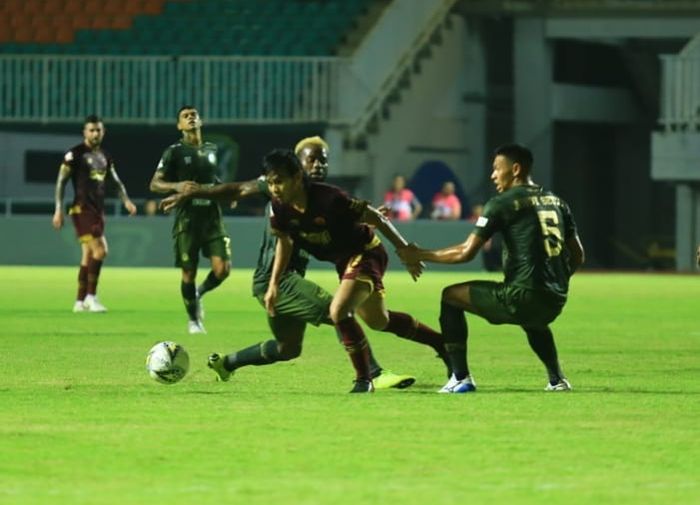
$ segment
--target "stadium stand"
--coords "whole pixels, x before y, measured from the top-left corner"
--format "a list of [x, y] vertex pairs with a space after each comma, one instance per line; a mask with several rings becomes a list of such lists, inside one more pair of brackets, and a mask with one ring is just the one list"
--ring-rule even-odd
[[235, 55], [317, 56], [334, 55], [343, 42], [345, 34], [353, 28], [358, 17], [365, 12], [373, 0], [206, 0], [4, 0], [0, 5], [0, 52], [6, 54], [90, 54], [123, 55]]

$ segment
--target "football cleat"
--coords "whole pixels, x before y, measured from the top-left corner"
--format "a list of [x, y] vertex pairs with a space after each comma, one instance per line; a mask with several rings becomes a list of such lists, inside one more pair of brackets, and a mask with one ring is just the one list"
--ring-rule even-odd
[[74, 305], [72, 311], [75, 313], [87, 312], [87, 310], [82, 300], [77, 300]]
[[448, 381], [437, 393], [465, 393], [472, 392], [476, 391], [476, 384], [474, 380], [470, 375], [461, 380], [457, 380], [454, 374], [450, 376]]
[[84, 308], [87, 312], [102, 313], [107, 312], [107, 308], [100, 303], [96, 295], [87, 295], [83, 302]]
[[227, 370], [224, 366], [224, 357], [218, 353], [214, 353], [209, 356], [207, 363], [207, 366], [214, 371], [217, 375], [217, 381], [225, 382], [229, 380], [234, 371]]
[[386, 389], [391, 388], [402, 389], [407, 388], [414, 384], [415, 380], [415, 377], [408, 375], [400, 375], [387, 370], [382, 370], [379, 375], [373, 378], [373, 382], [375, 389]]
[[350, 391], [350, 393], [372, 393], [375, 389], [372, 381], [364, 379], [355, 379], [353, 388]]
[[566, 378], [562, 378], [556, 383], [549, 382], [546, 386], [544, 390], [548, 392], [552, 392], [571, 391], [572, 387]]
[[188, 323], [188, 333], [191, 334], [207, 334], [206, 330], [201, 322], [202, 321], [194, 321], [190, 320]]

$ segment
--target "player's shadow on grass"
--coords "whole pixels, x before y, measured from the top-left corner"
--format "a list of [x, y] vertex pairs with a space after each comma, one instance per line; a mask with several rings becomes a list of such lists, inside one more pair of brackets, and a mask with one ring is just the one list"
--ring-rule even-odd
[[[557, 392], [555, 396], [565, 395], [598, 394], [627, 394], [673, 396], [673, 395], [686, 396], [700, 396], [700, 391], [676, 390], [678, 391], [640, 389], [636, 388], [582, 387], [578, 387], [569, 392]], [[543, 391], [544, 388], [532, 387], [481, 387], [474, 393], [465, 393], [464, 395], [468, 396], [472, 394], [486, 395], [493, 394], [530, 394], [545, 393], [549, 396], [555, 393]], [[443, 386], [437, 384], [415, 384], [404, 391], [425, 394], [434, 394]]]

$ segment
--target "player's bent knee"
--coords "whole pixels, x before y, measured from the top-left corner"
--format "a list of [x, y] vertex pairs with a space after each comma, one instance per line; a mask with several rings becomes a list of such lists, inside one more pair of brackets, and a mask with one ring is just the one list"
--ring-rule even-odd
[[231, 265], [229, 262], [224, 262], [223, 264], [217, 265], [212, 268], [214, 274], [218, 279], [222, 281], [228, 277], [230, 273]]
[[366, 324], [373, 330], [378, 331], [382, 331], [386, 328], [389, 323], [388, 317], [374, 317], [376, 318], [365, 319]]
[[282, 344], [278, 346], [279, 354], [279, 361], [288, 361], [296, 358], [300, 356], [302, 351], [302, 345], [296, 345]]
[[352, 317], [352, 312], [342, 305], [337, 305], [331, 304], [330, 311], [330, 316], [333, 324], [337, 325], [341, 321], [350, 317]]

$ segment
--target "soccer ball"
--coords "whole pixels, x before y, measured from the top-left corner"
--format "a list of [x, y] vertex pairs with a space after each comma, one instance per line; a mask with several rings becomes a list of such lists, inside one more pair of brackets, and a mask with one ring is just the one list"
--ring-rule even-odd
[[155, 381], [165, 384], [173, 384], [179, 382], [186, 374], [189, 368], [189, 357], [187, 351], [180, 345], [171, 341], [164, 341], [156, 344], [150, 349], [146, 357], [146, 367], [149, 374]]

